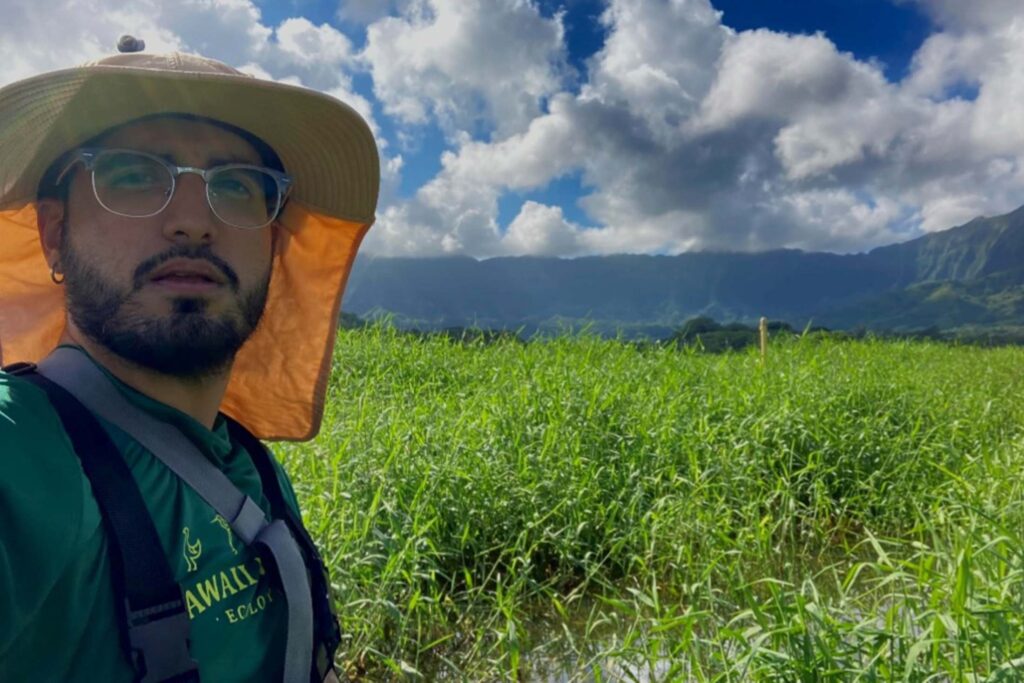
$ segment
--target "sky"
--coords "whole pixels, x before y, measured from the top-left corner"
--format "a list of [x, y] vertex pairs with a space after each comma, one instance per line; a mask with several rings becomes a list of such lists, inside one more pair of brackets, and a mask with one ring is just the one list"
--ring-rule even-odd
[[347, 102], [368, 119], [381, 154], [382, 184], [377, 220], [362, 251], [377, 256], [576, 256], [618, 253], [674, 254], [692, 250], [755, 251], [783, 248], [852, 253], [960, 225], [980, 215], [999, 215], [1024, 203], [1024, 3], [1018, 0], [401, 0], [51, 0], [0, 0], [0, 85], [111, 54], [121, 33], [145, 39], [149, 52], [181, 50], [216, 58], [257, 77], [312, 87]]

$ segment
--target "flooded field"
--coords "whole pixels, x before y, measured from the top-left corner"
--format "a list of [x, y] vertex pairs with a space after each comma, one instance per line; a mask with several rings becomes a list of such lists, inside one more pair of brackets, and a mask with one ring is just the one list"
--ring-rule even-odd
[[924, 343], [831, 340], [808, 337], [773, 346], [765, 365], [755, 353], [711, 355], [587, 338], [469, 344], [409, 336], [382, 327], [346, 332], [339, 338], [323, 431], [314, 443], [276, 446], [293, 475], [311, 532], [323, 546], [344, 631], [343, 663], [355, 680], [577, 681], [1024, 680], [1024, 363], [1021, 348], [983, 349]]

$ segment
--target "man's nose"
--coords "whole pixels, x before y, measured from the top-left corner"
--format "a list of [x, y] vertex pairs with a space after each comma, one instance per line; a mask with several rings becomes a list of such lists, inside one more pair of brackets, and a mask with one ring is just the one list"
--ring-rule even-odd
[[177, 242], [187, 242], [208, 243], [213, 241], [219, 228], [218, 221], [207, 200], [205, 181], [197, 173], [182, 173], [176, 180], [174, 193], [164, 213], [163, 231], [167, 239]]

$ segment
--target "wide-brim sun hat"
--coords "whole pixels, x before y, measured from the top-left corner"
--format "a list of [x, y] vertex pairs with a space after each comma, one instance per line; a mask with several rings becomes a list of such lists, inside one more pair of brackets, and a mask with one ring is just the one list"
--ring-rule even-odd
[[0, 89], [0, 362], [38, 361], [53, 349], [63, 331], [66, 313], [62, 288], [54, 284], [38, 238], [35, 201], [41, 177], [59, 156], [111, 128], [149, 115], [175, 113], [215, 119], [246, 130], [271, 146], [294, 181], [289, 201], [278, 221], [282, 228], [275, 253], [266, 310], [259, 326], [237, 355], [221, 409], [263, 439], [305, 440], [317, 433], [322, 417], [343, 292], [358, 247], [374, 219], [379, 186], [379, 157], [371, 128], [354, 109], [333, 97], [301, 87], [253, 78], [217, 61], [194, 55], [128, 53], [22, 80]]

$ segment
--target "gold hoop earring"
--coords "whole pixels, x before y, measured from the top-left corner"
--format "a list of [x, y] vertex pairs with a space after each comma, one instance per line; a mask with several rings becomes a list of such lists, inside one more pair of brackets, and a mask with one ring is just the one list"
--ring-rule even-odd
[[57, 266], [55, 265], [51, 267], [51, 271], [50, 276], [53, 283], [59, 285], [63, 284], [67, 276], [62, 273], [58, 280], [57, 271]]

